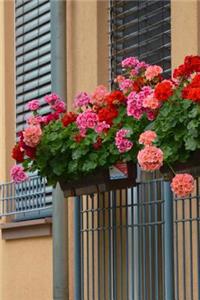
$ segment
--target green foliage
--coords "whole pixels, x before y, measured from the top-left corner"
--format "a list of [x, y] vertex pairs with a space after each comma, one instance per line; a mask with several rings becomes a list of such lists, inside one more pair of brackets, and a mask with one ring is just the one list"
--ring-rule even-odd
[[[140, 147], [137, 141], [141, 132], [143, 132], [149, 121], [144, 117], [139, 121], [127, 115], [125, 106], [120, 106], [118, 117], [114, 121], [108, 132], [104, 133], [98, 134], [92, 129], [88, 129], [85, 138], [78, 142], [75, 140], [75, 136], [79, 133], [79, 131], [75, 123], [71, 123], [67, 127], [63, 127], [61, 120], [51, 122], [43, 128], [43, 133], [41, 141], [37, 148], [36, 159], [32, 161], [30, 159], [31, 164], [30, 171], [39, 170], [40, 175], [47, 177], [49, 184], [54, 184], [61, 179], [69, 180], [73, 180], [93, 171], [98, 168], [106, 168], [119, 161], [136, 161], [137, 154]], [[116, 132], [122, 128], [129, 129], [130, 133], [128, 137], [134, 144], [133, 148], [127, 153], [120, 154], [115, 144], [115, 140]], [[101, 138], [103, 144], [96, 150], [93, 145], [97, 142], [98, 138]], [[27, 166], [30, 162], [26, 162]]]
[[174, 94], [169, 101], [165, 102], [160, 110], [158, 115], [155, 121], [153, 122], [152, 129], [155, 130], [158, 136], [157, 144], [164, 152], [165, 159], [168, 163], [172, 163], [176, 161], [184, 162], [189, 158], [192, 152], [200, 148], [200, 108], [199, 104], [192, 102], [194, 101], [183, 99], [181, 97], [181, 86]]

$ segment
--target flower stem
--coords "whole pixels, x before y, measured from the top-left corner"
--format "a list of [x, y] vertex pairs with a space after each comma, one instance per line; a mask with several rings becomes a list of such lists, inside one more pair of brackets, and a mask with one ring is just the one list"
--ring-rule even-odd
[[170, 168], [174, 175], [176, 175], [176, 173], [170, 164], [166, 161], [167, 164], [169, 168]]

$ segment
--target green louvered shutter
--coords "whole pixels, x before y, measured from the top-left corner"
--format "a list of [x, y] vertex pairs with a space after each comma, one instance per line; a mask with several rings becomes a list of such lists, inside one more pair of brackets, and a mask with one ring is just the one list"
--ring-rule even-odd
[[127, 1], [111, 0], [110, 3], [110, 75], [111, 81], [121, 70], [120, 63], [123, 58], [131, 56], [137, 56], [140, 60], [144, 60], [148, 63], [153, 64], [158, 64], [162, 66], [165, 72], [165, 76], [170, 75], [171, 67], [171, 52], [170, 7], [170, 0], [154, 1], [150, 0], [135, 1], [137, 0]]
[[[15, 3], [15, 19], [16, 47], [16, 133], [18, 133], [25, 128], [26, 119], [32, 114], [27, 110], [26, 106], [29, 101], [33, 99], [42, 99], [45, 94], [51, 93], [52, 88], [51, 83], [51, 19], [50, 0], [33, 0], [29, 1], [25, 0], [17, 0]], [[25, 218], [42, 217], [51, 214], [51, 208], [45, 209], [45, 206], [51, 207], [52, 197], [52, 188], [45, 185], [44, 180], [37, 176], [28, 183], [24, 184], [18, 186], [16, 192], [18, 195], [19, 199], [16, 205], [16, 210], [27, 210], [27, 212], [22, 214], [17, 214], [18, 218]], [[48, 112], [47, 105], [43, 101], [41, 109], [41, 113], [44, 114]], [[35, 196], [40, 192], [40, 200]]]

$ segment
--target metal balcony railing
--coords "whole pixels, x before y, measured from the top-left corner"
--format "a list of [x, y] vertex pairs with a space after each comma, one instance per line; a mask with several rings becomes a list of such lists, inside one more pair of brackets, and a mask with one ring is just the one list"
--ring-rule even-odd
[[51, 215], [52, 205], [52, 187], [48, 187], [46, 184], [46, 179], [39, 176], [31, 176], [27, 181], [20, 183], [16, 184], [12, 182], [9, 182], [0, 184], [0, 217], [5, 216], [13, 216], [16, 220], [37, 218], [46, 216]]

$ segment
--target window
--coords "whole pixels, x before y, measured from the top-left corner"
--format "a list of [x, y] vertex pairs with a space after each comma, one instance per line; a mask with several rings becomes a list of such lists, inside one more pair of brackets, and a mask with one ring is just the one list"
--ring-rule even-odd
[[[15, 45], [16, 55], [16, 135], [25, 128], [26, 120], [32, 114], [27, 108], [27, 103], [33, 99], [42, 99], [44, 95], [51, 93], [52, 87], [52, 77], [51, 72], [52, 68], [51, 59], [51, 40], [52, 36], [51, 29], [51, 0], [36, 0], [32, 1], [22, 0], [15, 1], [15, 31], [16, 41]], [[2, 215], [15, 215], [15, 220], [30, 219], [37, 218], [51, 215], [52, 199], [52, 188], [47, 186], [44, 178], [40, 178], [37, 174], [32, 174], [31, 178], [29, 181], [15, 185], [11, 184], [1, 184]], [[44, 114], [48, 113], [47, 105], [43, 101], [40, 113]]]
[[158, 64], [163, 67], [165, 75], [169, 75], [171, 67], [171, 48], [170, 15], [170, 0], [160, 1], [155, 0], [153, 1], [149, 0], [137, 1], [121, 1], [115, 0], [110, 2], [110, 76], [112, 81], [116, 75], [120, 73], [120, 63], [123, 58], [131, 56], [137, 56], [140, 60], [144, 60], [148, 63], [153, 64]]

